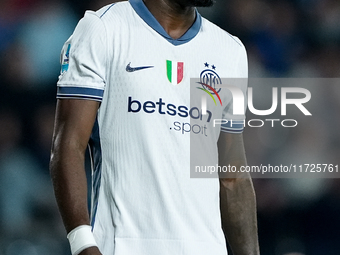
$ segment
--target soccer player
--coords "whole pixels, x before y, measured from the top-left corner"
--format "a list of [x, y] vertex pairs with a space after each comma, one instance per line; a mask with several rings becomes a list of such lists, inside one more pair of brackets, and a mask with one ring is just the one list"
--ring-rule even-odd
[[[57, 202], [67, 232], [72, 254], [95, 255], [227, 255], [226, 238], [235, 255], [259, 255], [254, 191], [250, 177], [236, 174], [220, 178], [190, 178], [190, 143], [194, 138], [204, 145], [205, 155], [215, 163], [239, 167], [246, 164], [242, 135], [243, 126], [225, 123], [217, 128], [213, 126], [213, 119], [228, 119], [232, 110], [230, 95], [223, 88], [217, 91], [213, 84], [222, 77], [247, 78], [247, 59], [245, 49], [240, 40], [224, 31], [200, 16], [195, 7], [212, 5], [212, 0], [132, 0], [106, 6], [96, 12], [88, 11], [64, 46], [61, 59], [62, 69], [58, 84], [56, 116], [50, 167]], [[190, 78], [201, 78], [203, 85], [197, 91], [212, 97], [223, 106], [213, 111], [213, 99], [208, 101], [206, 115], [200, 106], [190, 99]], [[92, 196], [90, 217], [87, 207], [87, 185], [84, 167], [84, 155], [88, 145], [92, 160]], [[239, 86], [245, 92], [246, 86]]]

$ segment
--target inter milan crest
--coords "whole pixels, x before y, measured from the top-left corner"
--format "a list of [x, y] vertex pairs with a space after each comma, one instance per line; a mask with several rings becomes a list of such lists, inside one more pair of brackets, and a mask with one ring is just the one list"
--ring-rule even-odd
[[[222, 83], [220, 78], [218, 74], [216, 72], [216, 66], [212, 65], [211, 64], [211, 69], [209, 68], [210, 66], [207, 62], [205, 63], [204, 64], [206, 68], [206, 69], [201, 72], [200, 77], [200, 81], [204, 89], [206, 89], [210, 90], [212, 94], [215, 94], [215, 92], [219, 93], [221, 89], [220, 87], [217, 91], [215, 86]], [[210, 88], [207, 86], [206, 86], [202, 84], [206, 84], [210, 86], [211, 88]], [[213, 88], [215, 91], [214, 91], [210, 89]]]
[[184, 66], [184, 62], [179, 62], [168, 60], [166, 60], [167, 73], [167, 77], [170, 83], [174, 85], [178, 85], [183, 79]]
[[221, 88], [216, 89], [216, 85], [221, 84], [222, 84], [222, 82], [220, 78], [216, 72], [216, 67], [213, 65], [211, 65], [211, 69], [209, 69], [209, 65], [206, 61], [205, 65], [206, 69], [201, 72], [200, 77], [200, 82], [197, 82], [203, 87], [197, 87], [197, 88], [206, 92], [213, 100], [216, 106], [218, 104], [217, 103], [213, 95], [215, 95], [219, 101], [222, 107], [222, 102], [220, 97], [218, 93], [220, 92]]

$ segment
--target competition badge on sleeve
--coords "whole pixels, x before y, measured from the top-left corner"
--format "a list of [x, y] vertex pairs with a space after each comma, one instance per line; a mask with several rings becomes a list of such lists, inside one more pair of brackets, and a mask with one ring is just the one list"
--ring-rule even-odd
[[71, 44], [68, 44], [67, 49], [65, 54], [63, 54], [62, 59], [61, 65], [62, 63], [61, 70], [61, 74], [67, 71], [69, 66], [69, 55]]

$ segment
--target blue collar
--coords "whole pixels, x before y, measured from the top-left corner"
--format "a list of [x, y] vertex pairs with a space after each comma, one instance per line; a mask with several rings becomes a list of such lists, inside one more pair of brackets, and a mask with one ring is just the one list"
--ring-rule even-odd
[[171, 38], [148, 9], [144, 3], [143, 0], [129, 0], [130, 3], [133, 8], [136, 12], [147, 24], [171, 43], [176, 46], [188, 42], [196, 36], [200, 29], [202, 20], [201, 16], [196, 9], [196, 18], [194, 23], [193, 24], [183, 36], [177, 39], [175, 39]]

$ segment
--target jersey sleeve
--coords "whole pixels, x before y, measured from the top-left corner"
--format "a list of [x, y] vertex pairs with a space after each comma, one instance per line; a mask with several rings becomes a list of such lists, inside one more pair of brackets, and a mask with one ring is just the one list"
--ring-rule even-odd
[[61, 72], [57, 86], [57, 98], [62, 99], [66, 98], [85, 99], [100, 101], [102, 100], [105, 86], [106, 68], [107, 55], [106, 52], [106, 31], [104, 25], [95, 12], [87, 11], [84, 16], [79, 22], [74, 32], [64, 45], [61, 54]]
[[248, 76], [248, 63], [246, 50], [244, 46], [238, 38], [234, 38], [240, 43], [239, 45], [241, 46], [238, 61], [236, 67], [236, 78], [232, 79], [235, 86], [239, 92], [242, 91], [243, 98], [244, 102], [244, 114], [240, 115], [233, 115], [233, 99], [226, 105], [223, 111], [222, 116], [223, 120], [225, 120], [221, 126], [221, 132], [238, 133], [242, 133], [245, 125], [245, 114], [247, 107], [247, 98]]

